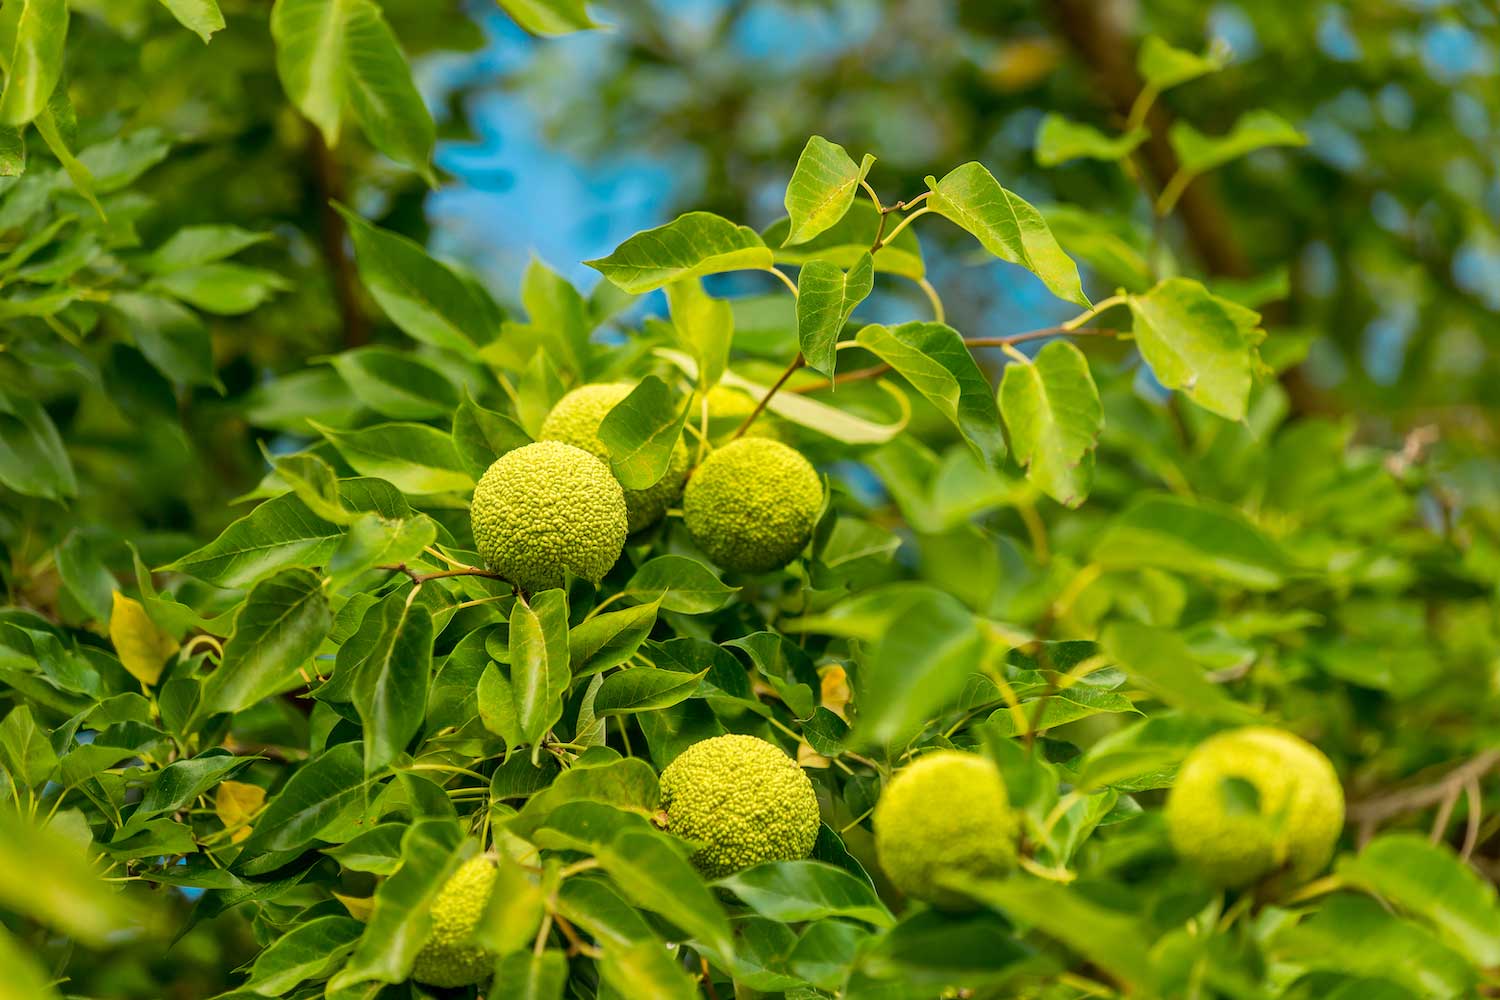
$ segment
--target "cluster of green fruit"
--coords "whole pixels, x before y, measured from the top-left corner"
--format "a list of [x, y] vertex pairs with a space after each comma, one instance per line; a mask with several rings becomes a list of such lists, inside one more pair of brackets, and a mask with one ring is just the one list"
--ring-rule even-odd
[[[1343, 793], [1333, 766], [1319, 750], [1292, 734], [1266, 727], [1247, 727], [1206, 740], [1184, 761], [1165, 808], [1170, 838], [1177, 853], [1214, 885], [1230, 888], [1305, 881], [1327, 865], [1344, 822]], [[957, 750], [938, 750], [919, 757], [888, 782], [873, 813], [876, 853], [885, 876], [901, 893], [943, 909], [965, 909], [973, 904], [964, 887], [1008, 874], [1017, 864], [1020, 823], [1010, 805], [1002, 775], [990, 758]], [[694, 743], [662, 771], [660, 788], [665, 827], [697, 848], [691, 859], [706, 878], [717, 879], [764, 862], [800, 860], [812, 853], [820, 826], [818, 801], [808, 776], [779, 747], [753, 736], [725, 735]], [[432, 985], [455, 986], [483, 981], [491, 972], [494, 957], [469, 942], [496, 879], [493, 859], [481, 857], [468, 862], [452, 877], [433, 904], [433, 933], [416, 962], [413, 978]]]
[[[609, 468], [610, 451], [597, 435], [602, 420], [635, 388], [625, 382], [581, 386], [565, 395], [547, 416], [536, 442], [508, 452], [491, 465], [476, 486], [470, 514], [476, 547], [488, 566], [527, 592], [562, 586], [566, 572], [597, 583], [620, 558], [627, 536], [657, 523], [680, 497], [685, 525], [697, 546], [721, 568], [748, 573], [766, 572], [786, 565], [806, 546], [823, 506], [823, 483], [812, 466], [799, 452], [772, 436], [737, 436], [711, 451], [696, 470], [691, 469], [688, 447], [678, 439], [665, 474], [647, 489], [624, 489]], [[707, 399], [711, 443], [714, 420], [736, 412], [742, 399], [710, 393]]]

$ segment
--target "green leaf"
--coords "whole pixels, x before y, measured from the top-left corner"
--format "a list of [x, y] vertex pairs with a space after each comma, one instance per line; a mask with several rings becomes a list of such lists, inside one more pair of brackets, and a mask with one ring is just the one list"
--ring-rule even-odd
[[1180, 573], [1199, 574], [1255, 590], [1272, 590], [1282, 585], [1289, 566], [1284, 552], [1238, 510], [1206, 500], [1194, 501], [1169, 495], [1146, 495], [1114, 517], [1096, 542], [1092, 557], [1103, 566], [1113, 569], [1156, 568]]
[[910, 603], [896, 615], [862, 667], [856, 701], [860, 711], [851, 738], [862, 746], [888, 746], [909, 738], [956, 699], [978, 667], [984, 639], [972, 613], [950, 594], [926, 588], [913, 595]]
[[1104, 651], [1133, 683], [1163, 702], [1199, 716], [1244, 724], [1255, 720], [1255, 713], [1231, 699], [1223, 688], [1209, 681], [1183, 638], [1174, 631], [1130, 622], [1118, 622], [1107, 627], [1099, 639]]
[[945, 416], [951, 420], [979, 457], [989, 465], [998, 467], [1006, 452], [998, 407], [987, 380], [956, 330], [942, 323], [928, 322], [909, 322], [893, 328], [871, 323], [857, 333], [855, 341], [878, 357], [906, 379]]
[[1127, 986], [1149, 994], [1153, 976], [1150, 958], [1154, 937], [1140, 920], [1125, 913], [1098, 905], [1072, 886], [1021, 876], [1005, 880], [955, 880], [950, 887], [974, 897], [1021, 924], [1033, 926], [1068, 947]]
[[574, 679], [600, 672], [628, 661], [648, 636], [657, 619], [658, 602], [653, 601], [620, 611], [598, 614], [573, 627], [569, 633], [570, 667]]
[[[627, 757], [585, 764], [582, 759], [572, 767], [560, 773], [545, 787], [531, 796], [522, 811], [509, 825], [510, 830], [520, 836], [529, 837], [546, 822], [551, 813], [565, 803], [582, 801], [603, 803], [622, 810], [649, 816], [661, 807], [657, 773], [643, 758]], [[523, 764], [534, 776], [538, 771]], [[546, 771], [540, 772], [540, 780], [546, 780]]]
[[474, 940], [498, 955], [505, 955], [531, 946], [546, 908], [547, 897], [541, 886], [532, 879], [514, 859], [501, 854], [496, 863], [496, 878], [486, 909], [474, 928]]
[[358, 743], [341, 743], [297, 769], [283, 787], [268, 802], [251, 835], [242, 845], [243, 856], [250, 857], [261, 853], [290, 850], [303, 847], [337, 819], [352, 803], [362, 800], [368, 793], [362, 765], [362, 751]]
[[28, 948], [24, 948], [9, 931], [0, 927], [0, 966], [7, 970], [6, 982], [0, 984], [0, 1000], [59, 1000], [59, 996], [52, 984], [51, 977], [37, 960], [37, 956]]
[[1500, 905], [1495, 888], [1444, 845], [1436, 845], [1413, 833], [1394, 833], [1374, 838], [1355, 857], [1340, 859], [1337, 872], [1347, 883], [1365, 889], [1383, 900], [1430, 923], [1449, 944], [1468, 957], [1476, 967], [1489, 968], [1500, 964]]
[[[539, 955], [529, 948], [504, 956], [498, 963], [491, 995], [524, 1000], [562, 1000], [569, 975], [568, 959], [560, 950], [545, 950]], [[504, 0], [508, 3], [543, 3], [549, 0]]]
[[333, 620], [320, 577], [305, 569], [286, 569], [255, 585], [235, 616], [234, 630], [225, 644], [221, 663], [205, 682], [198, 714], [239, 711], [290, 687], [306, 676], [305, 668], [325, 638]]
[[693, 695], [707, 671], [691, 674], [648, 667], [634, 667], [612, 673], [605, 678], [595, 695], [594, 710], [596, 717], [602, 717], [661, 709], [680, 703]]
[[1088, 494], [1092, 479], [1094, 448], [1104, 423], [1102, 406], [1085, 356], [1069, 341], [1059, 340], [1046, 344], [1030, 363], [1013, 362], [1005, 367], [998, 399], [1017, 461], [1027, 467], [1027, 477], [1051, 498], [1068, 506], [1078, 506]]
[[356, 520], [356, 515], [345, 508], [339, 492], [337, 475], [333, 467], [311, 451], [281, 456], [266, 455], [268, 460], [277, 474], [314, 515], [337, 525], [347, 525]]
[[327, 564], [331, 586], [342, 591], [350, 581], [376, 566], [408, 563], [418, 558], [437, 539], [438, 525], [432, 518], [419, 514], [407, 519], [389, 520], [375, 514], [365, 514], [355, 518]]
[[163, 274], [219, 261], [232, 256], [249, 247], [271, 239], [271, 234], [252, 232], [232, 225], [203, 225], [182, 227], [141, 262], [144, 267], [155, 274]]
[[698, 278], [694, 277], [671, 282], [665, 288], [674, 332], [696, 361], [699, 389], [711, 388], [719, 383], [726, 368], [735, 327], [733, 310], [729, 301], [715, 298], [705, 293]]
[[423, 362], [409, 353], [374, 347], [368, 347], [339, 353], [329, 360], [359, 400], [383, 416], [396, 420], [423, 420], [449, 416], [459, 405], [459, 391], [441, 371]]
[[1043, 119], [1037, 133], [1035, 157], [1040, 166], [1051, 167], [1075, 159], [1084, 158], [1108, 161], [1118, 161], [1128, 156], [1147, 139], [1149, 133], [1143, 128], [1137, 128], [1127, 133], [1113, 136], [1105, 134], [1094, 127], [1073, 121], [1058, 113], [1049, 113]]
[[78, 488], [74, 469], [60, 434], [48, 413], [35, 399], [0, 391], [0, 483], [21, 494], [56, 499], [74, 496]]
[[733, 946], [728, 919], [718, 902], [686, 859], [659, 834], [626, 830], [596, 855], [603, 868], [626, 897], [637, 906], [657, 913], [693, 937], [723, 953], [732, 953]]
[[666, 474], [674, 451], [681, 439], [688, 410], [686, 406], [679, 411], [666, 384], [655, 375], [648, 375], [622, 400], [605, 415], [597, 430], [598, 439], [611, 451], [611, 469], [623, 488], [638, 490], [652, 486]]
[[731, 891], [761, 916], [787, 923], [823, 920], [840, 917], [863, 921], [881, 927], [892, 926], [894, 919], [869, 885], [842, 869], [818, 861], [791, 861], [762, 864], [719, 880], [716, 884]]
[[459, 457], [451, 435], [423, 424], [399, 422], [386, 423], [351, 431], [340, 431], [309, 421], [315, 429], [330, 441], [349, 465], [362, 475], [386, 480], [405, 493], [426, 494], [469, 491], [475, 484]]
[[35, 920], [89, 947], [103, 948], [119, 934], [140, 926], [144, 915], [136, 902], [124, 896], [102, 880], [78, 843], [59, 835], [53, 825], [35, 825], [22, 818], [13, 805], [0, 810], [0, 903], [7, 911]]
[[467, 281], [451, 268], [429, 256], [421, 246], [404, 236], [376, 227], [341, 205], [334, 205], [349, 225], [361, 279], [376, 301], [398, 327], [418, 341], [473, 357], [477, 345], [490, 341], [498, 334], [503, 317], [498, 308], [476, 284]]
[[840, 333], [855, 309], [872, 292], [874, 276], [873, 257], [866, 251], [846, 273], [827, 261], [810, 261], [802, 266], [798, 278], [797, 320], [799, 345], [809, 367], [829, 377], [833, 377], [836, 360], [836, 343]]
[[1451, 998], [1470, 996], [1476, 975], [1463, 956], [1450, 949], [1423, 927], [1397, 917], [1377, 901], [1347, 892], [1328, 897], [1317, 910], [1299, 922], [1286, 925], [1273, 939], [1274, 954], [1309, 969], [1323, 969], [1345, 975], [1360, 974], [1401, 983], [1418, 997]]
[[522, 303], [527, 313], [530, 327], [558, 345], [565, 368], [583, 379], [590, 371], [593, 349], [590, 339], [593, 323], [589, 315], [587, 304], [572, 285], [538, 258], [533, 257], [523, 275], [521, 293]]
[[[317, 516], [295, 495], [286, 495], [266, 501], [246, 516], [232, 523], [217, 539], [169, 564], [162, 570], [184, 572], [225, 588], [244, 587], [282, 568], [295, 565], [314, 566], [323, 564], [336, 548], [343, 533], [339, 527]], [[354, 511], [373, 511], [387, 518], [409, 517], [412, 511], [398, 491], [387, 482], [373, 479], [345, 479], [339, 481], [339, 496], [345, 507]]]
[[176, 270], [152, 280], [145, 286], [148, 290], [164, 292], [203, 311], [221, 315], [240, 315], [254, 310], [274, 296], [277, 292], [289, 289], [291, 285], [278, 274], [267, 270], [228, 263], [212, 263], [196, 267]]
[[517, 599], [511, 612], [509, 635], [510, 680], [513, 685], [517, 719], [523, 739], [537, 748], [543, 736], [562, 716], [564, 697], [571, 682], [568, 641], [568, 611], [566, 593], [560, 590], [550, 590], [533, 596], [530, 603]]
[[153, 774], [136, 809], [120, 832], [120, 837], [144, 827], [148, 819], [188, 807], [200, 796], [256, 759], [251, 757], [236, 757], [216, 749], [191, 759], [175, 761]]
[[689, 974], [660, 942], [643, 941], [626, 945], [606, 948], [599, 961], [599, 972], [603, 983], [622, 997], [650, 997], [654, 1000], [697, 1000], [701, 996], [695, 977]]
[[410, 69], [379, 6], [371, 0], [278, 0], [272, 10], [271, 29], [276, 48], [277, 71], [288, 97], [320, 130], [328, 146], [337, 146], [346, 104], [352, 106], [355, 117], [371, 144], [389, 157], [418, 171], [431, 181], [430, 159], [435, 139], [435, 127], [411, 79]]
[[26, 148], [24, 134], [24, 127], [0, 126], [0, 177], [17, 177], [24, 173], [26, 168]]
[[585, 262], [625, 291], [639, 294], [659, 288], [680, 279], [735, 270], [771, 268], [775, 258], [755, 231], [708, 212], [690, 212], [661, 227], [641, 232], [629, 238], [607, 257]]
[[36, 725], [29, 705], [21, 704], [13, 708], [0, 724], [0, 766], [14, 783], [38, 792], [59, 768], [59, 760], [44, 732]]
[[933, 193], [928, 203], [932, 209], [975, 236], [990, 254], [1033, 271], [1057, 297], [1086, 307], [1090, 304], [1082, 290], [1076, 265], [1061, 249], [1041, 215], [1027, 202], [1002, 187], [981, 163], [971, 162], [952, 170], [940, 182], [929, 176], [926, 183]]
[[790, 221], [789, 230], [781, 245], [787, 246], [805, 243], [827, 230], [843, 218], [852, 204], [860, 184], [873, 164], [875, 158], [867, 154], [857, 166], [841, 146], [815, 135], [809, 139], [800, 155], [783, 199]]
[[1134, 336], [1148, 365], [1166, 388], [1179, 389], [1199, 405], [1230, 420], [1244, 420], [1254, 371], [1259, 315], [1209, 293], [1199, 282], [1175, 277], [1162, 282], [1143, 295], [1129, 296], [1129, 305], [1134, 321]]
[[195, 314], [173, 301], [160, 296], [136, 292], [117, 292], [110, 295], [109, 308], [120, 317], [139, 350], [161, 373], [176, 382], [188, 385], [217, 385], [209, 331]]
[[1201, 174], [1259, 149], [1276, 146], [1299, 146], [1307, 144], [1306, 137], [1281, 117], [1268, 110], [1255, 110], [1243, 114], [1228, 133], [1219, 137], [1203, 135], [1185, 121], [1176, 121], [1169, 131], [1169, 140], [1179, 159], [1180, 169], [1191, 174]]
[[1221, 55], [1212, 51], [1201, 56], [1172, 46], [1157, 36], [1151, 35], [1143, 41], [1137, 55], [1137, 68], [1147, 85], [1160, 92], [1222, 69], [1225, 63]]
[[225, 22], [216, 0], [161, 0], [161, 2], [183, 26], [199, 35], [205, 44], [209, 42], [213, 33], [225, 27]]
[[585, 0], [499, 0], [499, 5], [524, 29], [534, 34], [546, 36], [556, 36], [599, 27], [587, 14]]
[[477, 481], [495, 460], [509, 451], [532, 442], [531, 438], [515, 419], [506, 414], [483, 407], [472, 399], [464, 387], [461, 402], [453, 414], [453, 440], [460, 459], [466, 472]]
[[640, 567], [625, 586], [624, 593], [643, 603], [655, 603], [668, 610], [686, 614], [703, 614], [720, 609], [738, 589], [724, 584], [708, 565], [686, 556], [664, 555], [652, 559]]
[[452, 874], [472, 850], [457, 824], [448, 819], [424, 819], [412, 825], [402, 840], [402, 866], [376, 890], [372, 912], [349, 963], [328, 982], [329, 991], [366, 981], [401, 982], [409, 976], [414, 960], [432, 931], [431, 905]]
[[323, 978], [340, 968], [365, 929], [363, 923], [349, 917], [329, 915], [315, 918], [295, 926], [272, 941], [256, 958], [243, 988], [259, 995], [269, 997], [282, 996], [305, 980]]
[[67, 0], [8, 0], [0, 9], [0, 61], [5, 72], [5, 82], [0, 94], [0, 125], [19, 126], [29, 123], [42, 112], [62, 76], [64, 54], [69, 18]]
[[404, 593], [398, 591], [385, 598], [379, 608], [366, 613], [378, 617], [380, 633], [374, 645], [359, 662], [352, 681], [351, 697], [363, 725], [365, 773], [372, 775], [397, 758], [420, 729], [426, 710], [433, 646], [434, 627], [431, 612], [421, 603], [408, 602]]

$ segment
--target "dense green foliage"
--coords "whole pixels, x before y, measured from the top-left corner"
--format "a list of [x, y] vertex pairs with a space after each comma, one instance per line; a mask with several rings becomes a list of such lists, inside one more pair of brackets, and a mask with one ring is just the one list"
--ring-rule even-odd
[[[1494, 241], [1494, 165], [1457, 108], [1488, 99], [1422, 76], [1397, 38], [1435, 17], [1494, 31], [1493, 12], [1374, 3], [1346, 24], [1371, 91], [1400, 83], [1421, 114], [1366, 137], [1368, 176], [1303, 147], [1327, 119], [1319, 86], [1348, 69], [1312, 52], [1310, 10], [1270, 3], [1243, 13], [1277, 63], [1240, 68], [1196, 37], [1128, 34], [1095, 3], [969, 5], [955, 24], [879, 4], [890, 23], [853, 57], [747, 89], [726, 36], [757, 4], [727, 4], [700, 52], [662, 33], [649, 5], [601, 5], [620, 25], [596, 71], [615, 74], [602, 107], [584, 116], [556, 78], [545, 106], [599, 149], [660, 129], [709, 165], [700, 200], [588, 264], [603, 277], [587, 295], [538, 261], [499, 288], [425, 249], [419, 210], [440, 128], [463, 134], [461, 90], [435, 123], [406, 60], [479, 45], [467, 15], [418, 0], [5, 0], [0, 7], [0, 539], [6, 553], [0, 637], [0, 998], [701, 998], [1466, 997], [1500, 987], [1496, 670], [1500, 663], [1500, 462], [1495, 459], [1493, 306], [1449, 252]], [[501, 0], [520, 26], [547, 37], [594, 26], [580, 0]], [[1047, 299], [1045, 328], [994, 334], [995, 284]], [[775, 170], [786, 214], [758, 228], [740, 222], [760, 171]], [[1395, 374], [1366, 327], [1383, 318], [1408, 331]], [[1411, 207], [1409, 230], [1367, 215], [1371, 185]], [[1201, 5], [1166, 1], [1143, 15], [1145, 28], [1201, 21]], [[934, 32], [930, 63], [865, 61]], [[953, 60], [1012, 35], [983, 70]], [[1017, 93], [1047, 114], [1012, 118]]]

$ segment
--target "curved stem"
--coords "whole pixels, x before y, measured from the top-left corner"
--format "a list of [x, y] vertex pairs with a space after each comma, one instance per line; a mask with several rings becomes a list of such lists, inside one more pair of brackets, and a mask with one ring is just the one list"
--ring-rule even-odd
[[[1006, 336], [965, 338], [963, 343], [970, 348], [983, 347], [1004, 347], [1032, 340], [1058, 336], [1094, 336], [1117, 337], [1124, 335], [1124, 331], [1108, 328], [1096, 328], [1078, 329], [1064, 325], [1051, 327]], [[808, 394], [846, 383], [876, 378], [892, 371], [891, 365], [882, 364], [841, 373], [832, 381], [826, 379], [801, 385], [786, 391], [798, 394]]]
[[925, 277], [917, 279], [916, 283], [928, 299], [934, 314], [934, 322], [945, 323], [945, 310], [942, 302], [935, 288]]
[[765, 270], [776, 277], [790, 290], [795, 299], [799, 294], [797, 286], [786, 274], [777, 268], [773, 267], [764, 268]]
[[929, 206], [924, 206], [904, 217], [893, 230], [875, 243], [871, 249], [872, 253], [876, 252], [884, 246], [894, 241], [901, 232], [916, 219], [933, 211]]

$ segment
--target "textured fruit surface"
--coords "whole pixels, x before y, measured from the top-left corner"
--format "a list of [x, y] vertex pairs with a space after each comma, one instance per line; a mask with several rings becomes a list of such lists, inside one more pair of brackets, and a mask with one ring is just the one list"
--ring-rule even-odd
[[471, 507], [471, 521], [475, 543], [486, 564], [525, 590], [533, 592], [562, 586], [565, 570], [591, 581], [599, 581], [618, 560], [627, 534], [624, 494], [608, 468], [589, 452], [558, 442], [536, 442], [506, 453], [493, 463], [476, 486]]
[[[598, 436], [598, 427], [606, 415], [635, 388], [630, 383], [607, 383], [582, 386], [567, 393], [553, 408], [540, 429], [539, 439], [559, 441], [588, 451], [608, 465], [611, 453]], [[673, 450], [668, 470], [656, 484], [641, 490], [624, 489], [629, 532], [633, 533], [659, 521], [669, 507], [680, 497], [689, 467], [689, 452], [680, 439]]]
[[727, 734], [696, 743], [679, 755], [661, 774], [661, 800], [673, 834], [704, 844], [691, 860], [708, 878], [718, 878], [763, 862], [797, 860], [810, 854], [820, 825], [818, 803], [811, 783], [798, 764], [778, 747], [757, 737]]
[[489, 857], [479, 856], [464, 863], [438, 893], [431, 908], [431, 934], [415, 960], [411, 977], [419, 982], [440, 987], [460, 987], [485, 981], [492, 975], [495, 956], [485, 949], [469, 943], [474, 929], [486, 909], [496, 878], [495, 865]]
[[1239, 887], [1284, 870], [1293, 881], [1304, 881], [1328, 864], [1344, 821], [1343, 792], [1332, 764], [1318, 749], [1295, 735], [1269, 727], [1248, 727], [1214, 736], [1194, 749], [1182, 765], [1167, 802], [1166, 817], [1173, 848], [1218, 886]]
[[977, 879], [1002, 877], [1016, 865], [1016, 824], [998, 768], [986, 757], [954, 751], [940, 751], [922, 756], [895, 776], [883, 793], [873, 815], [876, 848], [881, 867], [903, 893], [944, 908], [959, 909], [972, 905], [966, 897], [943, 884], [940, 878]]
[[682, 500], [685, 523], [695, 542], [719, 567], [753, 573], [781, 568], [795, 557], [809, 541], [823, 504], [822, 482], [811, 464], [795, 449], [770, 439], [744, 437], [711, 453], [689, 480]]

